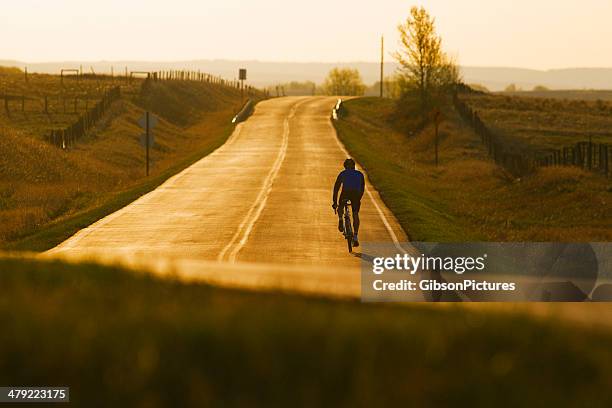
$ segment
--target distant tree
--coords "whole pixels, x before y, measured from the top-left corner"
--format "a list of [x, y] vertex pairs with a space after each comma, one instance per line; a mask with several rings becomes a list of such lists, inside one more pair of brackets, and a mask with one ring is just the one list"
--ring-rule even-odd
[[359, 96], [363, 95], [366, 87], [363, 82], [360, 74], [357, 69], [344, 69], [334, 68], [329, 73], [322, 87], [323, 94], [332, 95], [336, 95]]
[[400, 98], [402, 90], [401, 78], [397, 74], [390, 77], [384, 78], [383, 85], [384, 95], [389, 98], [396, 99]]
[[401, 84], [403, 88], [403, 93], [416, 93], [419, 99], [423, 116], [427, 115], [428, 111], [431, 107], [432, 99], [440, 92], [459, 82], [459, 72], [456, 63], [442, 51], [441, 39], [436, 33], [434, 20], [423, 7], [411, 7], [410, 14], [405, 23], [398, 26], [400, 35], [401, 49], [393, 55], [399, 63], [402, 77]]
[[469, 84], [468, 86], [474, 90], [481, 92], [489, 93], [490, 91], [488, 88], [483, 85], [479, 84]]
[[533, 88], [534, 93], [535, 92], [540, 92], [549, 91], [549, 88], [546, 87], [542, 85], [538, 85]]
[[[401, 95], [401, 89], [398, 76], [399, 75], [395, 74], [390, 76], [385, 77], [383, 81], [383, 96], [387, 98], [398, 99]], [[366, 87], [364, 95], [369, 96], [379, 96], [380, 92], [380, 81], [376, 81], [370, 86]]]
[[288, 83], [282, 83], [275, 85], [271, 87], [271, 93], [274, 94], [277, 87], [284, 89], [286, 95], [292, 95], [296, 96], [299, 95], [313, 95], [316, 90], [316, 86], [314, 82], [310, 81], [299, 82], [297, 81], [292, 81]]
[[504, 89], [504, 92], [515, 92], [519, 91], [519, 88], [517, 88], [516, 84], [513, 83], [509, 85]]

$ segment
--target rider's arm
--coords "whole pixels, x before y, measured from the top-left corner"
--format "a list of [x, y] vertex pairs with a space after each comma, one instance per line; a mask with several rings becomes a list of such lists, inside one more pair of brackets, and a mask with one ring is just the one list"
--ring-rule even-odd
[[365, 179], [363, 173], [360, 172], [361, 180], [360, 198], [362, 197], [365, 191]]
[[332, 201], [333, 204], [337, 204], [338, 194], [340, 188], [342, 184], [342, 172], [338, 174], [336, 181], [334, 185]]

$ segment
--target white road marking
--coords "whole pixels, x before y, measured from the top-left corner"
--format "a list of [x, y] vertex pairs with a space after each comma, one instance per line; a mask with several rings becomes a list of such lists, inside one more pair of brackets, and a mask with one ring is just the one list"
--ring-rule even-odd
[[[80, 241], [92, 233], [96, 231], [125, 213], [126, 211], [130, 211], [130, 205], [137, 202], [140, 204], [149, 199], [151, 194], [156, 193], [158, 189], [165, 187], [169, 187], [173, 185], [188, 174], [189, 167], [169, 178], [155, 189], [141, 196], [129, 204], [86, 227], [78, 231], [73, 235], [57, 246], [44, 252], [47, 253], [53, 253], [68, 250], [77, 246]], [[232, 133], [225, 143], [217, 148], [212, 152], [199, 160], [210, 160], [236, 141], [240, 136], [244, 121], [236, 126]]]
[[[395, 247], [402, 253], [407, 254], [407, 252], [401, 245], [387, 218], [375, 199], [366, 183], [365, 191], [373, 204], [389, 235], [393, 242]], [[331, 128], [333, 132], [335, 140], [340, 148], [345, 154], [347, 158], [352, 157], [347, 150], [338, 137], [336, 130], [332, 124], [331, 120], [328, 120], [328, 124]], [[367, 172], [363, 171], [364, 175]]]
[[305, 102], [304, 100], [293, 105], [288, 116], [284, 119], [283, 126], [282, 144], [275, 162], [267, 176], [260, 192], [231, 240], [218, 255], [218, 261], [223, 261], [227, 252], [230, 251], [227, 260], [235, 264], [238, 253], [246, 244], [253, 228], [265, 207], [274, 182], [284, 161], [288, 146], [290, 129], [289, 122], [294, 116], [298, 106]]

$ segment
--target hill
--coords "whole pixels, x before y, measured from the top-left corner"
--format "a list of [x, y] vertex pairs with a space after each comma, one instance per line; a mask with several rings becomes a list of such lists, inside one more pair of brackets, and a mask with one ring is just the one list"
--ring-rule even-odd
[[545, 70], [539, 70], [516, 68], [490, 67], [461, 67], [465, 83], [480, 83], [491, 90], [502, 90], [511, 83], [526, 90], [530, 90], [537, 86], [543, 86], [553, 89], [612, 89], [612, 68], [576, 68]]
[[[137, 61], [73, 61], [30, 63], [20, 61], [0, 60], [0, 65], [22, 67], [27, 66], [30, 71], [35, 72], [57, 74], [61, 68], [78, 68], [82, 65], [84, 70], [89, 72], [90, 68], [99, 73], [109, 73], [112, 65], [115, 73], [122, 72], [126, 66], [133, 70], [183, 69], [200, 70], [231, 79], [237, 77], [239, 68], [248, 68], [248, 82], [259, 87], [294, 81], [311, 81], [320, 84], [333, 67], [354, 68], [359, 70], [366, 84], [371, 84], [379, 80], [379, 62], [340, 62], [336, 63], [308, 62], [278, 62], [227, 60], [202, 60], [153, 62]], [[462, 66], [461, 69], [466, 83], [479, 83], [494, 91], [502, 90], [511, 83], [528, 90], [538, 85], [546, 86], [552, 89], [612, 89], [612, 68], [576, 68], [545, 70], [538, 70], [508, 67], [484, 67]], [[396, 71], [397, 65], [389, 55], [384, 74], [389, 75]]]
[[[11, 102], [9, 114], [0, 108], [0, 226], [0, 245], [33, 250], [47, 249], [88, 224], [128, 203], [156, 186], [173, 174], [222, 144], [233, 128], [231, 118], [240, 109], [240, 90], [215, 83], [180, 80], [153, 82], [144, 88], [142, 79], [121, 86], [121, 95], [83, 137], [66, 149], [50, 144], [46, 136], [51, 129], [73, 122], [83, 113], [87, 99], [91, 105], [106, 87], [118, 84], [109, 78], [64, 79], [63, 86], [58, 76], [44, 75], [30, 75], [26, 85], [22, 74], [0, 76], [6, 92], [20, 95], [24, 93], [31, 99], [23, 110]], [[150, 110], [161, 119], [154, 131], [155, 143], [151, 151], [151, 176], [145, 178], [145, 153], [139, 141], [142, 130], [136, 123], [145, 110]], [[78, 106], [65, 112], [60, 101], [65, 97], [71, 100], [80, 97]], [[45, 113], [41, 104], [42, 93], [54, 100]]]

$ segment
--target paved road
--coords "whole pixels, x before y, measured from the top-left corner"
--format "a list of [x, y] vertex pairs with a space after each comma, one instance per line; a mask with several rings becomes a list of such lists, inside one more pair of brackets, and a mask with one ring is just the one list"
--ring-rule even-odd
[[[187, 280], [205, 281], [233, 287], [270, 288], [335, 296], [360, 297], [359, 257], [348, 255], [344, 242], [336, 229], [336, 219], [331, 210], [331, 187], [346, 155], [328, 118], [336, 99], [321, 97], [269, 99], [257, 105], [254, 115], [238, 127], [225, 145], [177, 175], [152, 192], [85, 229], [44, 255], [79, 259], [90, 258], [105, 262], [119, 262], [136, 267], [144, 267], [160, 274], [176, 274]], [[498, 304], [486, 306], [468, 303], [461, 306], [480, 310], [484, 307], [500, 310], [532, 313], [548, 318], [567, 318], [590, 325], [609, 324], [612, 310], [604, 305], [586, 304]], [[369, 184], [362, 208], [362, 241], [403, 241], [407, 238], [393, 216], [380, 200], [375, 190]]]
[[[48, 253], [70, 257], [91, 257], [103, 260], [117, 260], [137, 266], [144, 265], [162, 272], [174, 271], [185, 276], [241, 286], [257, 285], [358, 295], [360, 257], [347, 253], [345, 241], [337, 230], [337, 220], [331, 209], [331, 188], [347, 154], [337, 138], [329, 117], [336, 99], [327, 97], [288, 97], [268, 100], [258, 104], [253, 115], [245, 122], [239, 125], [225, 145], [131, 204], [84, 229]], [[402, 242], [407, 237], [392, 215], [369, 184], [362, 206], [360, 240], [366, 241]]]

